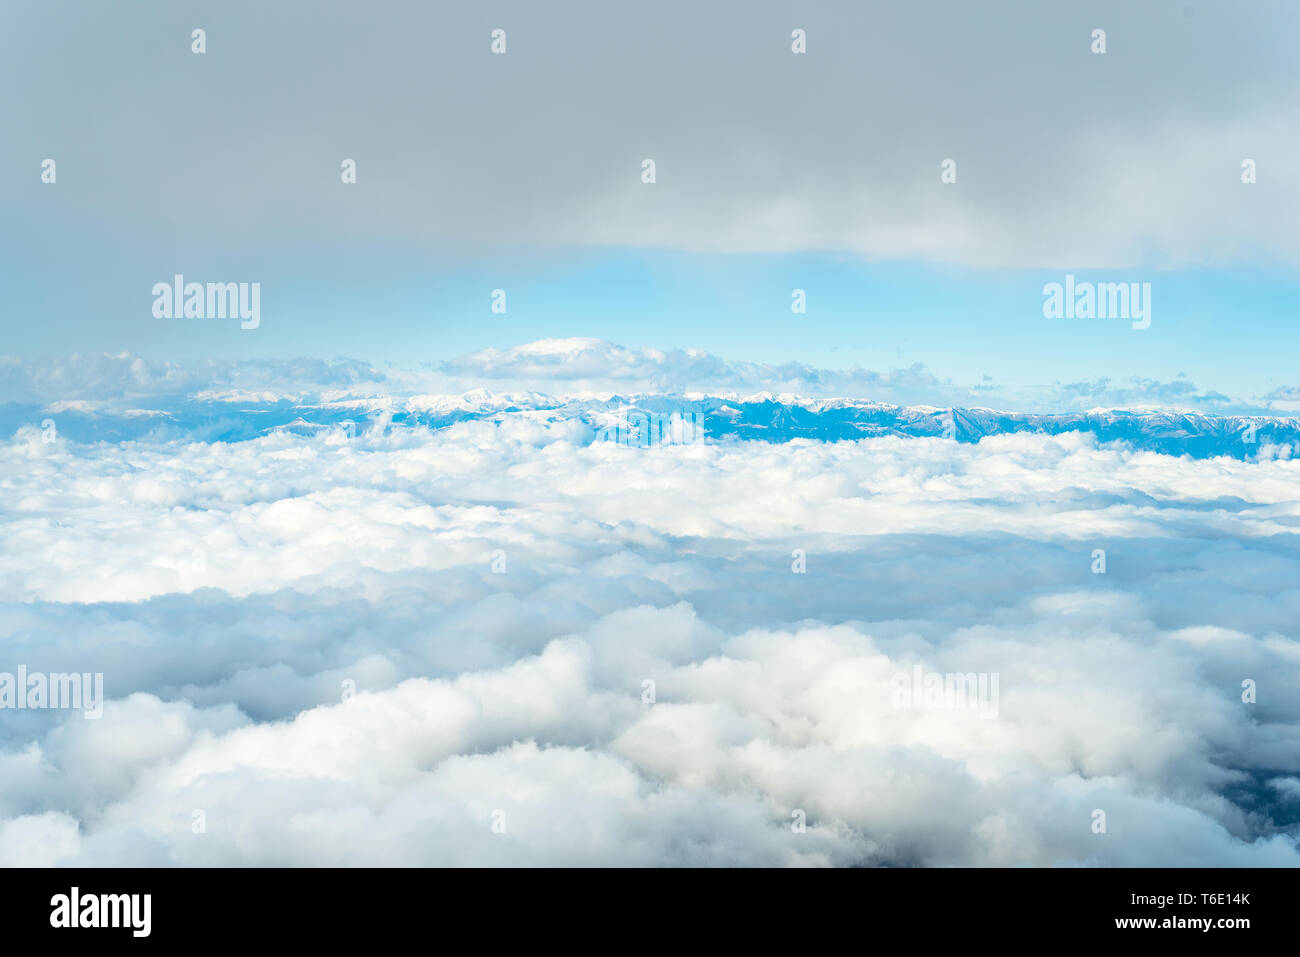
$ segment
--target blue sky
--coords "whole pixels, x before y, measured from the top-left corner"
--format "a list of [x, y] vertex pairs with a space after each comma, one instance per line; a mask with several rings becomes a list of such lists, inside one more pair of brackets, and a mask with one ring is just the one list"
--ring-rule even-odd
[[[126, 351], [153, 358], [346, 357], [417, 364], [549, 338], [594, 337], [634, 347], [703, 349], [730, 360], [886, 371], [919, 363], [941, 381], [1029, 388], [1103, 379], [1188, 380], [1245, 401], [1299, 383], [1300, 185], [1290, 173], [1300, 152], [1294, 46], [1300, 8], [1284, 1], [1208, 9], [1173, 1], [1071, 5], [830, 5], [809, 13], [778, 3], [667, 6], [644, 18], [584, 0], [544, 10], [511, 1], [478, 11], [394, 0], [381, 20], [355, 9], [321, 21], [309, 3], [233, 3], [214, 9], [5, 4], [0, 66], [0, 266], [9, 356]], [[261, 282], [262, 325], [249, 333], [230, 323], [152, 317], [152, 286], [179, 273], [196, 282]], [[1044, 320], [1041, 286], [1065, 277], [1152, 284], [1152, 327], [1137, 332], [1118, 320]], [[488, 42], [493, 28], [508, 31], [509, 53], [493, 55]], [[790, 313], [791, 289], [808, 292], [807, 316]], [[508, 313], [489, 311], [494, 288], [507, 290]], [[791, 52], [791, 28], [807, 31], [807, 53]], [[358, 183], [341, 183], [343, 159], [357, 161]], [[57, 183], [40, 182], [44, 159], [58, 161]], [[657, 161], [656, 183], [641, 182], [642, 159]], [[941, 161], [955, 159], [957, 182], [941, 183]], [[1096, 27], [1107, 29], [1107, 53], [1091, 52]], [[1256, 182], [1241, 182], [1243, 157], [1257, 164]], [[192, 52], [191, 31], [206, 29], [205, 53]]]
[[[1247, 398], [1296, 382], [1300, 283], [1291, 269], [1011, 269], [901, 261], [869, 262], [855, 255], [826, 253], [701, 253], [659, 249], [585, 248], [443, 251], [440, 257], [366, 244], [304, 243], [291, 250], [145, 250], [146, 240], [124, 245], [107, 236], [75, 235], [44, 225], [5, 245], [3, 271], [9, 306], [17, 314], [44, 318], [12, 326], [6, 352], [53, 355], [66, 351], [127, 351], [151, 358], [341, 356], [406, 364], [440, 361], [487, 347], [502, 348], [546, 337], [598, 337], [633, 346], [698, 348], [732, 359], [778, 364], [796, 360], [824, 368], [900, 368], [922, 362], [935, 376], [975, 386], [986, 376], [1011, 387], [1133, 376], [1168, 381], [1184, 375], [1203, 387]], [[220, 320], [158, 320], [150, 313], [150, 288], [178, 271], [196, 282], [246, 278], [262, 282], [264, 323], [252, 334]], [[1080, 280], [1151, 282], [1152, 327], [1135, 331], [1120, 319], [1044, 319], [1042, 284], [1062, 280], [1068, 270]], [[809, 302], [805, 316], [791, 313], [791, 289], [804, 288]], [[491, 291], [506, 290], [507, 313], [491, 313]]]

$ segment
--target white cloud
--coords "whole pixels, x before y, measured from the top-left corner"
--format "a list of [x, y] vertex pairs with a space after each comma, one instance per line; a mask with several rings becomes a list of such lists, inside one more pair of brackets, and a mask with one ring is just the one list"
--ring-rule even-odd
[[1263, 396], [1230, 396], [1183, 378], [1038, 382], [1014, 387], [991, 379], [968, 384], [938, 377], [920, 363], [886, 370], [820, 368], [796, 361], [776, 365], [727, 359], [702, 350], [631, 347], [595, 338], [542, 339], [504, 349], [488, 348], [428, 366], [376, 366], [356, 360], [148, 360], [129, 354], [92, 354], [40, 359], [0, 358], [0, 425], [36, 424], [45, 416], [82, 415], [101, 429], [126, 427], [123, 437], [147, 434], [151, 427], [157, 436], [253, 409], [277, 413], [292, 409], [448, 415], [526, 408], [552, 408], [570, 402], [642, 394], [797, 399], [817, 408], [857, 399], [899, 405], [1058, 413], [1106, 408], [1196, 410], [1207, 413], [1292, 415], [1291, 390], [1282, 386]]
[[[284, 433], [232, 444], [186, 441], [47, 446], [21, 435], [0, 450], [7, 491], [0, 614], [7, 666], [105, 672], [105, 717], [0, 711], [0, 858], [13, 863], [179, 863], [1296, 864], [1293, 781], [1300, 772], [1300, 660], [1290, 633], [1300, 607], [1296, 545], [1300, 462], [1176, 458], [1099, 444], [1091, 436], [997, 435], [974, 445], [931, 439], [722, 443], [641, 450], [589, 443], [573, 420], [547, 422], [521, 412], [439, 429], [376, 429], [353, 439]], [[999, 713], [895, 708], [889, 682], [917, 665], [931, 671], [999, 674]], [[1107, 549], [1107, 574], [1091, 573], [1093, 548]], [[792, 549], [807, 551], [807, 574], [791, 573]], [[1108, 834], [1091, 833], [1093, 810], [1106, 810]], [[1257, 681], [1258, 703], [1241, 702], [1242, 680]], [[806, 812], [807, 833], [789, 830], [796, 809]], [[504, 811], [506, 834], [492, 832], [493, 812]], [[203, 810], [206, 833], [192, 833], [194, 811]]]

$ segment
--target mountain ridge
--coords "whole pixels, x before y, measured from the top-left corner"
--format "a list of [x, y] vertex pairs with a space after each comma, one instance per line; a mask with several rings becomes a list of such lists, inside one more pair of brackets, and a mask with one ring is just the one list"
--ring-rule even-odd
[[568, 397], [521, 391], [497, 393], [479, 388], [459, 395], [359, 396], [313, 403], [259, 394], [176, 398], [148, 409], [98, 408], [85, 402], [58, 408], [11, 404], [0, 406], [0, 424], [12, 435], [54, 416], [59, 433], [75, 442], [127, 441], [142, 438], [237, 442], [284, 430], [307, 435], [338, 427], [355, 434], [375, 427], [440, 429], [471, 421], [499, 421], [506, 416], [522, 416], [548, 423], [579, 423], [587, 432], [585, 441], [598, 441], [613, 428], [626, 444], [645, 444], [635, 425], [640, 422], [669, 422], [675, 414], [701, 424], [706, 441], [844, 441], [891, 436], [907, 438], [943, 437], [970, 443], [992, 435], [1089, 433], [1100, 442], [1124, 442], [1136, 449], [1193, 457], [1288, 458], [1300, 451], [1300, 419], [1284, 416], [1218, 415], [1196, 411], [1105, 409], [1051, 413], [1006, 412], [982, 407], [908, 406], [857, 398], [812, 398], [776, 393], [718, 394], [589, 393]]

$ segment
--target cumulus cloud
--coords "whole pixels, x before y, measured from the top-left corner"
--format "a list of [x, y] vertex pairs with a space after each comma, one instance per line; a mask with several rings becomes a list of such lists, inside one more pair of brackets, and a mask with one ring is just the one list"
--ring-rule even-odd
[[[1296, 865], [1300, 728], [1294, 622], [1300, 620], [1299, 461], [1172, 457], [1079, 435], [1004, 434], [973, 443], [896, 436], [843, 442], [733, 440], [647, 449], [592, 442], [580, 424], [522, 411], [433, 429], [388, 425], [355, 436], [283, 431], [240, 442], [41, 443], [21, 435], [0, 449], [7, 488], [0, 615], [6, 669], [103, 671], [109, 701], [99, 721], [64, 712], [0, 711], [0, 859], [6, 863], [271, 864], [939, 864]], [[923, 673], [998, 675], [996, 715], [957, 706], [900, 706], [896, 683], [919, 667]], [[1106, 834], [1092, 832], [1095, 811], [1106, 812]]]

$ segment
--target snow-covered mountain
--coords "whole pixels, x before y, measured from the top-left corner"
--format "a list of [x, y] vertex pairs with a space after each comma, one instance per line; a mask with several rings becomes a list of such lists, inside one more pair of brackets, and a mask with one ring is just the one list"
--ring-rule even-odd
[[990, 409], [892, 405], [860, 399], [809, 399], [783, 393], [626, 395], [591, 393], [556, 397], [534, 392], [496, 393], [481, 389], [459, 395], [367, 396], [312, 402], [270, 394], [208, 395], [181, 398], [146, 409], [70, 404], [57, 408], [9, 404], [0, 408], [0, 423], [10, 434], [53, 418], [61, 435], [76, 442], [113, 442], [142, 438], [240, 442], [284, 428], [300, 434], [341, 428], [355, 434], [377, 429], [409, 428], [444, 429], [459, 422], [521, 416], [544, 423], [577, 422], [586, 441], [599, 441], [620, 424], [636, 445], [638, 423], [684, 417], [701, 424], [706, 441], [846, 441], [880, 436], [945, 437], [961, 442], [977, 442], [985, 436], [1013, 433], [1091, 433], [1100, 442], [1123, 442], [1137, 449], [1198, 458], [1225, 456], [1243, 459], [1286, 457], [1300, 451], [1300, 418], [1222, 415], [1188, 412], [1099, 409], [1057, 414], [1003, 412]]

